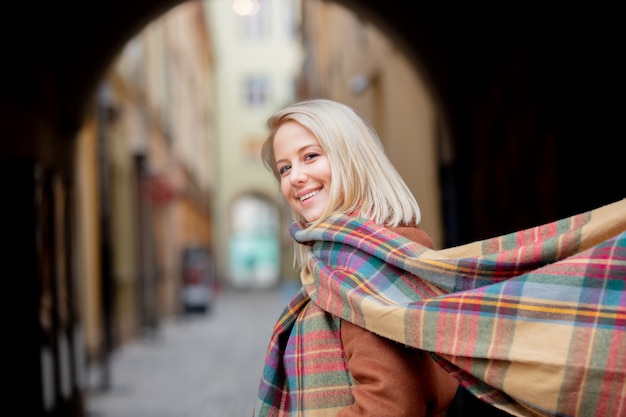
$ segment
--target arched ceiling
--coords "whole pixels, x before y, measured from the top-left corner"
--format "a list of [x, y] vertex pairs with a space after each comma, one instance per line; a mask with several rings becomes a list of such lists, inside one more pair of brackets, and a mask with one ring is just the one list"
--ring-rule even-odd
[[[455, 100], [463, 99], [461, 93], [493, 76], [504, 67], [514, 54], [536, 54], [534, 71], [547, 71], [542, 82], [552, 82], [549, 71], [560, 71], [569, 64], [577, 75], [581, 72], [574, 67], [591, 58], [601, 66], [603, 60], [613, 64], [617, 54], [597, 41], [608, 42], [621, 31], [610, 11], [599, 15], [604, 21], [595, 21], [597, 13], [569, 8], [510, 4], [497, 7], [455, 6], [433, 2], [421, 4], [399, 0], [335, 0], [377, 24], [397, 41], [435, 88], [435, 92], [451, 111]], [[152, 20], [184, 0], [108, 0], [94, 1], [51, 2], [47, 1], [13, 2], [4, 7], [4, 21], [1, 31], [4, 51], [0, 85], [0, 100], [11, 105], [17, 105], [56, 121], [62, 131], [74, 132], [82, 119], [82, 112], [99, 80], [113, 59], [127, 41]], [[579, 51], [578, 62], [572, 55]], [[547, 64], [542, 68], [540, 60]]]
[[4, 22], [0, 30], [9, 66], [4, 65], [0, 73], [0, 100], [11, 106], [15, 106], [36, 114], [53, 123], [63, 132], [71, 135], [76, 132], [82, 122], [85, 107], [89, 104], [97, 84], [125, 43], [152, 20], [181, 2], [181, 0], [109, 0], [103, 1], [84, 1], [58, 2], [39, 1], [29, 2], [12, 2], [4, 8]]

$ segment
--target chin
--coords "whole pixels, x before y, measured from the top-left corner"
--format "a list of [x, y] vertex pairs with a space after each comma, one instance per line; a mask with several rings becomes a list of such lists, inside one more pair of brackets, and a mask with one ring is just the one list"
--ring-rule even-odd
[[302, 217], [304, 218], [306, 222], [310, 223], [315, 221], [319, 218], [318, 216], [310, 215], [303, 215]]
[[312, 223], [316, 221], [320, 220], [321, 216], [321, 214], [317, 214], [315, 215], [307, 216], [306, 218], [309, 223]]

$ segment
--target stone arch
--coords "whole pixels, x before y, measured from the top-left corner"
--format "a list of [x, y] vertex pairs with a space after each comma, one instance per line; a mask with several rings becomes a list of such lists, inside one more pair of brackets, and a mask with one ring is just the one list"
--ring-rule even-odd
[[[469, 4], [462, 8], [430, 3], [420, 4], [399, 0], [334, 0], [378, 23], [396, 39], [431, 83], [446, 115], [457, 157], [447, 169], [453, 188], [452, 216], [460, 222], [458, 242], [518, 229], [587, 209], [625, 197], [621, 151], [624, 85], [624, 63], [620, 60], [624, 30], [618, 11], [606, 6], [580, 8], [543, 5], [504, 4], [483, 9]], [[0, 70], [0, 121], [4, 129], [0, 145], [0, 172], [7, 198], [0, 209], [3, 237], [0, 252], [5, 255], [4, 272], [9, 279], [5, 292], [20, 303], [9, 303], [12, 317], [5, 332], [21, 337], [11, 339], [6, 356], [17, 364], [5, 408], [18, 408], [28, 415], [40, 414], [39, 351], [34, 347], [42, 337], [36, 325], [39, 266], [50, 259], [40, 254], [33, 218], [40, 170], [52, 171], [54, 180], [48, 185], [51, 194], [59, 179], [71, 178], [69, 164], [73, 151], [73, 139], [94, 96], [97, 84], [122, 46], [149, 22], [178, 4], [183, 0], [119, 0], [62, 3], [46, 1], [14, 2], [4, 5], [0, 37], [3, 41], [3, 64]], [[75, 394], [61, 403], [55, 415], [83, 416], [83, 399]], [[25, 404], [20, 400], [25, 394], [34, 399]]]

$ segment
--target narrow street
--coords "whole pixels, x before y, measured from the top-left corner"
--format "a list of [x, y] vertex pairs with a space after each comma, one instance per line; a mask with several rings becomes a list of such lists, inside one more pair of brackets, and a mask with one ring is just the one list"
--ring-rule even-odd
[[[152, 338], [133, 341], [114, 353], [111, 365], [111, 375], [112, 387], [105, 391], [91, 389], [87, 396], [87, 417], [244, 417], [252, 415], [266, 350], [274, 323], [295, 290], [295, 286], [290, 285], [271, 290], [245, 291], [226, 291], [220, 294], [212, 311], [205, 315], [196, 315], [170, 321], [162, 324], [157, 334]], [[92, 369], [90, 373], [90, 387], [97, 378]]]

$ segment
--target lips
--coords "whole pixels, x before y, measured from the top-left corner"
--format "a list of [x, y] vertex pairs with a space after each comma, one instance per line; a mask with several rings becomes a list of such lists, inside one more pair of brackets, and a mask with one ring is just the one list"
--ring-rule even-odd
[[302, 202], [312, 197], [320, 192], [322, 190], [316, 190], [312, 191], [299, 197], [299, 200]]

